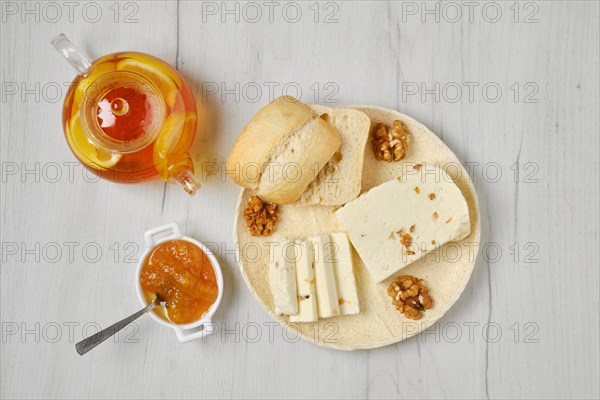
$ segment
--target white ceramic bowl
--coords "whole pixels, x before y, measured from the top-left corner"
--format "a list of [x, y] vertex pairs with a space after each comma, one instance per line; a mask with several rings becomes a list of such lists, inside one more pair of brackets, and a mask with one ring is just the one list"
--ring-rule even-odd
[[[212, 317], [216, 311], [221, 301], [223, 293], [223, 278], [221, 269], [217, 260], [211, 251], [201, 243], [192, 238], [182, 235], [178, 225], [174, 223], [170, 223], [147, 231], [144, 234], [146, 248], [139, 261], [136, 272], [136, 292], [140, 302], [144, 307], [148, 304], [144, 295], [140, 282], [141, 270], [145, 260], [153, 249], [158, 245], [167, 241], [174, 240], [183, 240], [191, 243], [199, 247], [208, 257], [211, 263], [215, 273], [218, 286], [218, 297], [205, 314], [198, 320], [194, 322], [180, 325], [171, 323], [161, 318], [153, 312], [149, 313], [151, 318], [158, 323], [174, 330], [180, 343], [184, 343], [201, 338], [216, 332], [216, 328], [212, 321]], [[167, 234], [156, 241], [155, 236]]]

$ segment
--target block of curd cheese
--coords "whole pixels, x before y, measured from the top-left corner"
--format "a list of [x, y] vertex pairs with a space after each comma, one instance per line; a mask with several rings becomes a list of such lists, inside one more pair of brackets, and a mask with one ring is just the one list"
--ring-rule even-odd
[[360, 312], [357, 288], [353, 268], [352, 252], [348, 238], [346, 233], [342, 232], [330, 233], [331, 242], [333, 243], [332, 251], [332, 255], [334, 263], [334, 272], [339, 305], [341, 314], [346, 315], [358, 314]]
[[282, 246], [271, 246], [269, 265], [269, 281], [275, 305], [275, 312], [278, 316], [282, 314], [291, 315], [298, 313], [297, 285], [296, 281], [295, 254], [293, 242], [285, 241]]
[[311, 241], [296, 241], [296, 276], [298, 296], [298, 313], [294, 315], [290, 315], [290, 322], [316, 322], [318, 318], [317, 302], [315, 282], [315, 276], [314, 253], [313, 245]]
[[375, 281], [380, 282], [420, 258], [427, 253], [449, 242], [461, 240], [470, 234], [470, 223], [468, 206], [461, 192], [452, 179], [444, 170], [433, 164], [417, 164], [400, 177], [393, 179], [373, 188], [337, 210], [335, 215], [341, 228], [347, 232], [351, 242]]
[[311, 239], [314, 245], [316, 292], [317, 296], [318, 314], [319, 318], [327, 318], [340, 315], [340, 310], [338, 302], [338, 297], [333, 266], [332, 245], [328, 234], [323, 234]]

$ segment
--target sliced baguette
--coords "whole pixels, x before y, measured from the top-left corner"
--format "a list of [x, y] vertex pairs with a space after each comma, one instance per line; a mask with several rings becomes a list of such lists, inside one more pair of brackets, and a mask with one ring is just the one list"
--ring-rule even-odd
[[255, 190], [263, 199], [280, 204], [295, 203], [309, 184], [338, 149], [341, 141], [340, 136], [334, 127], [322, 119], [306, 105], [290, 96], [285, 96], [276, 99], [261, 109], [246, 126], [239, 136], [231, 151], [226, 164], [228, 174], [235, 182], [244, 187]]
[[271, 156], [264, 166], [264, 171], [260, 178], [257, 191], [265, 199], [280, 204], [295, 203], [309, 185], [340, 147], [340, 137], [334, 128], [327, 122], [319, 118], [314, 118], [297, 131], [289, 135], [274, 148]]
[[360, 194], [365, 145], [369, 136], [371, 121], [365, 113], [354, 109], [341, 107], [335, 108], [319, 105], [309, 105], [312, 110], [333, 125], [340, 135], [341, 139], [341, 144], [340, 148], [313, 180], [299, 199], [299, 203], [304, 204], [342, 205], [356, 198]]

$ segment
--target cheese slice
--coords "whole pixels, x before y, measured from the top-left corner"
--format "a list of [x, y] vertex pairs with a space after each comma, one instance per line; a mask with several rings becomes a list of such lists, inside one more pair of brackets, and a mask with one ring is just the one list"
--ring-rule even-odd
[[317, 294], [318, 315], [321, 319], [340, 315], [337, 292], [334, 273], [330, 239], [328, 234], [324, 234], [311, 239], [314, 245], [316, 294]]
[[353, 268], [352, 254], [347, 235], [347, 233], [330, 233], [331, 243], [333, 244], [332, 251], [332, 255], [334, 263], [334, 271], [339, 307], [342, 315], [348, 315], [357, 314], [360, 312], [357, 288]]
[[296, 282], [295, 259], [294, 244], [288, 241], [284, 241], [282, 246], [270, 246], [271, 252], [269, 266], [269, 280], [275, 304], [275, 311], [277, 315], [285, 314], [290, 315], [298, 314], [297, 284]]
[[318, 321], [318, 312], [316, 292], [315, 279], [314, 250], [311, 241], [296, 241], [296, 276], [298, 296], [298, 313], [294, 315], [290, 315], [290, 322], [314, 322]]
[[470, 234], [470, 223], [468, 206], [460, 190], [449, 175], [436, 165], [420, 164], [400, 177], [381, 184], [348, 203], [335, 212], [339, 225], [347, 232], [354, 247], [374, 279], [379, 283], [406, 266], [419, 259], [424, 255], [448, 242], [461, 240]]

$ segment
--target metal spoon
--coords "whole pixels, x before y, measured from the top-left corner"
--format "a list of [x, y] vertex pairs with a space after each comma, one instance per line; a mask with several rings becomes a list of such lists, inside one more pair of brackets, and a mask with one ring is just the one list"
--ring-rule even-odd
[[161, 302], [157, 296], [153, 302], [149, 304], [144, 308], [126, 318], [95, 334], [81, 341], [76, 344], [76, 349], [79, 355], [83, 355], [94, 348], [98, 345], [118, 332], [142, 315], [150, 311], [158, 306], [166, 307], [166, 302], [162, 300]]

